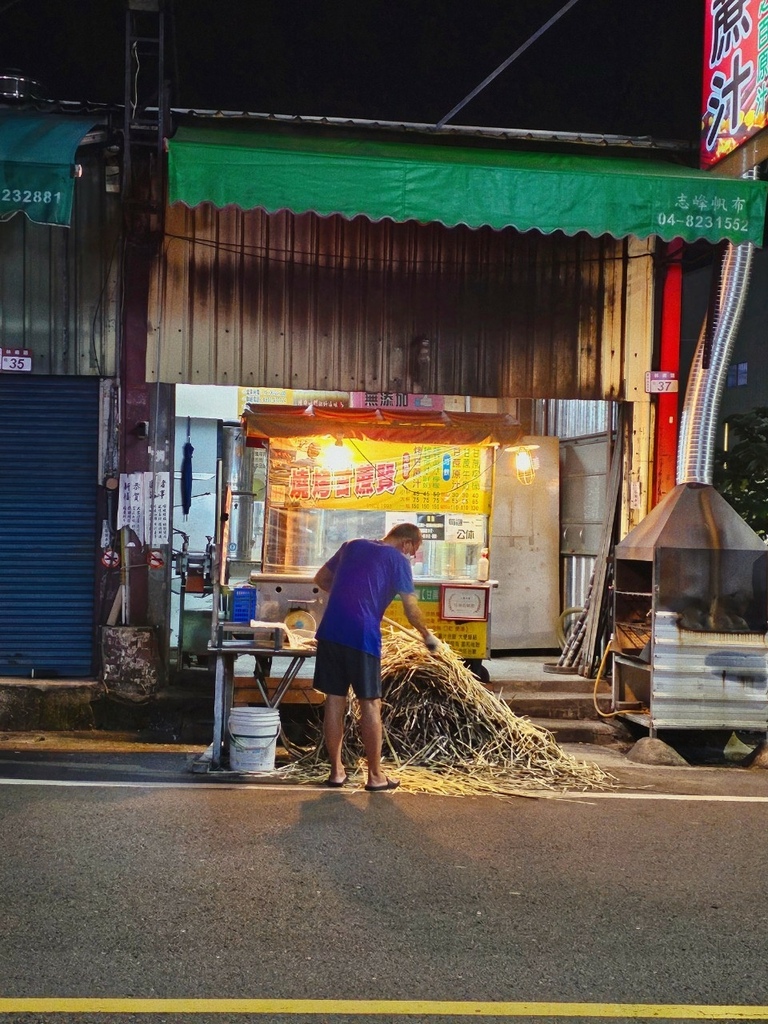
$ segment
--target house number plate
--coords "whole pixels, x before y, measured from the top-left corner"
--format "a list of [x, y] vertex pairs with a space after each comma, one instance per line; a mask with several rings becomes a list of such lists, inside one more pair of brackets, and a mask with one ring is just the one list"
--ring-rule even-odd
[[0, 351], [0, 372], [31, 372], [32, 368], [32, 355], [31, 350], [24, 349], [2, 348]]

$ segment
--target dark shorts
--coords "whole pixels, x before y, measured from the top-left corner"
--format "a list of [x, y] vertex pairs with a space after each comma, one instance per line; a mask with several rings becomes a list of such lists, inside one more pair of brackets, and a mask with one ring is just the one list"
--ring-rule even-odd
[[343, 645], [323, 640], [318, 640], [316, 654], [313, 686], [316, 690], [330, 695], [347, 696], [350, 685], [358, 699], [375, 699], [381, 697], [381, 663], [379, 658], [366, 652]]

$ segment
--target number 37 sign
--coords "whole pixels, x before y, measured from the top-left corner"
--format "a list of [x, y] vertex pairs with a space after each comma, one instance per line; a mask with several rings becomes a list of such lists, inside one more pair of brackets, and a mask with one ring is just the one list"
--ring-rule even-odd
[[645, 393], [669, 393], [678, 391], [678, 381], [675, 373], [671, 371], [648, 371], [645, 375]]
[[31, 351], [26, 349], [6, 348], [0, 348], [0, 372], [31, 372], [32, 368], [32, 355]]

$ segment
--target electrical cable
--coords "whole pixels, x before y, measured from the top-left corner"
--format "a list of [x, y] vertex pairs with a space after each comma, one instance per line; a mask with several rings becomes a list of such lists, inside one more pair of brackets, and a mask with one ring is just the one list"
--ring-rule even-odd
[[449, 120], [465, 106], [536, 41], [561, 17], [579, 1], [577, 0], [569, 0], [566, 4], [531, 36], [493, 72], [488, 76], [466, 97], [442, 118], [435, 126], [438, 130], [443, 128]]
[[133, 83], [133, 96], [131, 104], [131, 116], [135, 117], [136, 111], [138, 104], [138, 80], [140, 68], [140, 64], [138, 48], [138, 43], [134, 42], [132, 46], [132, 55], [134, 59], [136, 67]]
[[96, 347], [96, 321], [103, 304], [104, 295], [111, 278], [113, 266], [115, 261], [117, 250], [121, 237], [121, 232], [117, 231], [109, 257], [98, 300], [95, 307], [91, 323], [91, 357], [96, 367], [99, 376], [103, 376], [101, 362]]
[[[302, 266], [315, 266], [318, 259], [329, 260], [341, 255], [336, 252], [279, 249], [271, 246], [237, 245], [187, 235], [165, 232], [166, 242], [177, 240], [237, 256], [268, 260], [273, 263], [280, 263]], [[350, 265], [363, 266], [377, 265], [383, 267], [399, 266], [418, 270], [425, 269], [429, 272], [435, 269], [459, 269], [465, 266], [465, 262], [429, 258], [419, 259], [391, 256], [358, 256], [345, 253], [340, 257], [344, 261], [342, 266], [325, 266], [319, 269], [333, 271], [348, 269]], [[593, 263], [603, 265], [610, 262], [624, 262], [641, 259], [657, 259], [654, 253], [645, 252], [611, 257], [590, 257], [578, 259], [565, 259], [554, 262], [552, 267], [583, 265]], [[471, 266], [482, 269], [501, 269], [500, 280], [505, 276], [503, 272], [510, 265], [500, 263], [497, 259], [484, 262], [474, 262]], [[295, 257], [305, 257], [306, 263]]]

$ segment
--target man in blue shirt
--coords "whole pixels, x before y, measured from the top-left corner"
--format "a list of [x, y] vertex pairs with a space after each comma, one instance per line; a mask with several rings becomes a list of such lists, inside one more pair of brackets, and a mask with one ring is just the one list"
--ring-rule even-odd
[[435, 650], [440, 642], [428, 629], [417, 601], [409, 558], [415, 556], [422, 543], [421, 533], [413, 523], [396, 525], [380, 542], [358, 539], [346, 542], [316, 574], [315, 583], [330, 594], [317, 634], [317, 650], [313, 686], [326, 695], [323, 722], [325, 746], [332, 766], [326, 785], [342, 787], [347, 780], [342, 758], [343, 733], [348, 691], [352, 687], [360, 706], [360, 730], [368, 768], [366, 791], [383, 791], [395, 789], [399, 783], [388, 778], [381, 768], [382, 727], [381, 718], [381, 621], [386, 609], [396, 595], [400, 595], [407, 620], [420, 633], [428, 649]]

